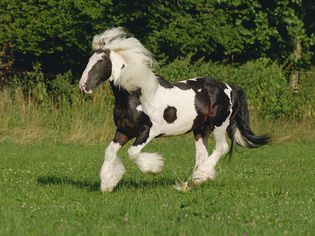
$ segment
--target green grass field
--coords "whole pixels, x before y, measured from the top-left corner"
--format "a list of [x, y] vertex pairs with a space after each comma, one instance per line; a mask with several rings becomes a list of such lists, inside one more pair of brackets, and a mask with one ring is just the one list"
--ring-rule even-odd
[[126, 154], [126, 147], [119, 151], [128, 171], [113, 193], [100, 193], [99, 188], [99, 170], [103, 160], [104, 146], [47, 143], [22, 145], [7, 141], [0, 143], [0, 235], [315, 235], [315, 143], [311, 141], [303, 141], [286, 144], [277, 144], [252, 150], [238, 148], [231, 161], [227, 158], [221, 160], [217, 169], [219, 174], [216, 180], [185, 193], [177, 192], [173, 186], [176, 180], [186, 180], [191, 173], [194, 163], [194, 144], [191, 135], [172, 138], [163, 138], [155, 141], [145, 150], [163, 153], [165, 160], [165, 168], [159, 176], [147, 176], [142, 174], [128, 158]]

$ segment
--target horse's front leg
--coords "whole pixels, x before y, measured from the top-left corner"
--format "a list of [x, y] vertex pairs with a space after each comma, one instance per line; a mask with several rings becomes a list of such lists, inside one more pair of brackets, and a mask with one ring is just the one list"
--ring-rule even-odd
[[140, 132], [134, 143], [128, 150], [128, 154], [130, 158], [131, 159], [136, 163], [138, 167], [143, 173], [152, 174], [156, 174], [161, 172], [164, 165], [163, 159], [161, 155], [157, 153], [141, 153], [141, 151], [157, 134], [151, 130], [149, 126], [143, 126], [140, 130]]
[[125, 172], [125, 168], [123, 164], [119, 158], [117, 157], [117, 153], [122, 146], [126, 143], [128, 142], [129, 138], [125, 135], [121, 133], [118, 131], [116, 131], [115, 137], [106, 149], [105, 152], [105, 156], [103, 164], [100, 172], [101, 186], [100, 184], [101, 191], [106, 192], [111, 192], [120, 180]]

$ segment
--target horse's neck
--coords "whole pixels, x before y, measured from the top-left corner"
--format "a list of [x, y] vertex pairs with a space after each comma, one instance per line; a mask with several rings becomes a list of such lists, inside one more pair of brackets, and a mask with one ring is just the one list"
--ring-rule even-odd
[[140, 90], [135, 91], [131, 93], [130, 93], [124, 89], [113, 84], [115, 83], [111, 82], [110, 84], [115, 100], [115, 106], [124, 107], [125, 107], [129, 106], [129, 102], [131, 98], [134, 99], [138, 99], [140, 103], [140, 101], [139, 96], [140, 98]]
[[154, 97], [158, 87], [158, 83], [156, 78], [154, 77], [156, 76], [149, 76], [149, 77], [142, 81], [143, 82], [139, 84], [139, 87], [141, 91], [141, 98], [143, 101], [150, 102], [153, 98]]

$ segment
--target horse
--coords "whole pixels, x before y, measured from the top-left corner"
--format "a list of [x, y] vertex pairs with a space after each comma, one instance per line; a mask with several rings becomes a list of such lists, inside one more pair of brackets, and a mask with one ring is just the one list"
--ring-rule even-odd
[[[125, 172], [125, 167], [117, 155], [119, 149], [130, 140], [135, 139], [128, 151], [129, 158], [134, 161], [142, 172], [148, 174], [157, 174], [162, 171], [164, 164], [162, 156], [157, 153], [147, 153], [141, 151], [152, 139], [163, 136], [172, 136], [193, 132], [196, 152], [195, 166], [189, 182], [190, 185], [198, 185], [216, 177], [216, 172], [215, 168], [221, 156], [225, 155], [231, 152], [235, 143], [244, 147], [255, 148], [269, 143], [270, 139], [267, 135], [254, 135], [249, 126], [249, 114], [247, 101], [245, 93], [239, 86], [222, 82], [211, 77], [199, 77], [172, 83], [157, 75], [152, 71], [156, 62], [151, 52], [142, 45], [139, 40], [127, 33], [125, 29], [118, 27], [109, 29], [93, 38], [92, 43], [93, 52], [79, 82], [80, 89], [87, 94], [91, 94], [96, 87], [108, 80], [115, 98], [114, 109], [113, 113], [116, 130], [114, 137], [106, 149], [104, 160], [100, 173], [101, 184], [100, 189], [104, 192], [111, 192], [121, 179]], [[213, 133], [215, 144], [210, 156], [207, 150], [207, 145], [209, 134]], [[231, 140], [231, 146], [230, 150], [225, 136], [226, 132]]]

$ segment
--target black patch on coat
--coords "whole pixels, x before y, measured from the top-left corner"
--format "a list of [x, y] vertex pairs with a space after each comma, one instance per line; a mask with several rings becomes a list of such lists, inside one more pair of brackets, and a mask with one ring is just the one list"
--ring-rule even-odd
[[111, 87], [115, 98], [114, 113], [114, 121], [117, 127], [118, 131], [124, 134], [130, 139], [137, 137], [142, 134], [142, 138], [139, 141], [140, 144], [146, 141], [148, 134], [148, 130], [152, 127], [152, 123], [149, 117], [143, 112], [135, 108], [141, 104], [139, 99], [140, 95], [139, 91], [137, 91], [130, 93], [123, 89], [116, 86], [111, 82]]
[[141, 126], [141, 127], [139, 131], [139, 134], [136, 138], [135, 143], [134, 141], [133, 146], [142, 145], [140, 144], [146, 143], [147, 140], [149, 136], [150, 130], [150, 126], [146, 125], [145, 125]]
[[157, 76], [157, 78], [159, 85], [165, 88], [173, 88], [174, 86], [173, 84], [163, 78], [159, 76], [158, 78]]
[[230, 112], [230, 103], [229, 98], [223, 90], [227, 88], [224, 82], [216, 80], [212, 78], [200, 78], [195, 81], [189, 81], [188, 86], [196, 92], [195, 101], [195, 107], [197, 114], [193, 124], [192, 130], [203, 129], [206, 127], [210, 127], [211, 130], [213, 130], [215, 126], [221, 126], [228, 116]]
[[163, 116], [164, 120], [168, 123], [170, 123], [168, 124], [174, 123], [177, 118], [177, 110], [176, 108], [172, 106], [168, 106], [164, 111]]
[[204, 85], [205, 78], [195, 78], [197, 79], [187, 80], [184, 82], [175, 82], [174, 85], [175, 86], [183, 90], [187, 90], [192, 89], [197, 93], [199, 89], [202, 89]]

